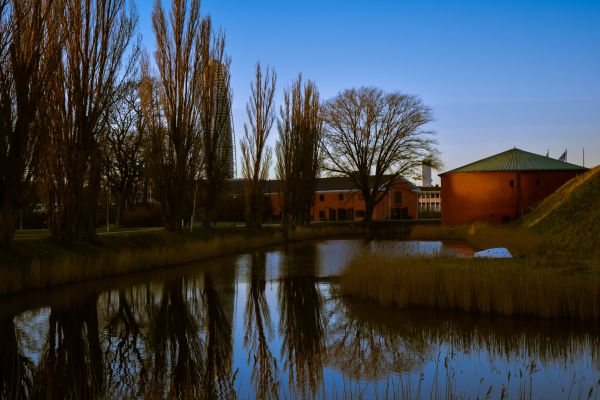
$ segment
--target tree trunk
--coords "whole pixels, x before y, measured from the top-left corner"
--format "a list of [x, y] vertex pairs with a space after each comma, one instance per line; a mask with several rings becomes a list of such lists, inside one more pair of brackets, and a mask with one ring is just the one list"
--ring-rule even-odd
[[371, 198], [367, 199], [365, 196], [365, 216], [363, 220], [363, 223], [369, 228], [372, 224], [373, 219], [373, 215], [375, 207], [373, 200]]

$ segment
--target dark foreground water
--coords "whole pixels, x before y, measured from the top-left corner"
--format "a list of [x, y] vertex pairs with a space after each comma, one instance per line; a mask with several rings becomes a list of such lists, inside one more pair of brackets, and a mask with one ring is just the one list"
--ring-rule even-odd
[[445, 398], [457, 395], [474, 398], [600, 398], [600, 334], [597, 326], [552, 320], [530, 320], [445, 312], [391, 310], [339, 297], [335, 277], [358, 250], [394, 253], [442, 253], [466, 257], [473, 252], [461, 243], [338, 240], [293, 245], [179, 267], [76, 285], [0, 300], [0, 393], [7, 398], [208, 398], [297, 398], [312, 397], [335, 398]]

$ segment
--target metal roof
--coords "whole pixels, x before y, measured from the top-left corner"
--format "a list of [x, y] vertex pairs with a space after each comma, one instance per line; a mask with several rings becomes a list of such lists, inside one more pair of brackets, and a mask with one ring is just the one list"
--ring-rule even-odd
[[513, 148], [504, 152], [485, 158], [441, 174], [442, 175], [450, 173], [467, 172], [487, 172], [510, 171], [573, 171], [578, 170], [585, 171], [587, 168], [548, 157], [525, 151], [517, 148]]

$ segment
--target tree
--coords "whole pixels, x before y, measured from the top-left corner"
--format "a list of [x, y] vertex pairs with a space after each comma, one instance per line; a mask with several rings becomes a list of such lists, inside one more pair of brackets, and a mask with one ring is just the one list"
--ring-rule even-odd
[[280, 119], [278, 123], [279, 139], [276, 147], [277, 159], [277, 174], [282, 183], [281, 191], [282, 195], [282, 224], [291, 226], [310, 222], [310, 212], [314, 202], [314, 195], [317, 177], [321, 166], [322, 121], [318, 90], [313, 82], [309, 80], [303, 87], [301, 75], [293, 84], [291, 91], [286, 91], [284, 95], [284, 105], [280, 111]]
[[102, 162], [105, 179], [116, 201], [117, 210], [115, 220], [115, 226], [120, 226], [124, 207], [142, 178], [143, 166], [143, 134], [141, 112], [139, 97], [139, 81], [130, 81], [123, 86], [116, 100], [108, 112], [108, 118], [107, 135], [103, 138], [102, 149]]
[[272, 155], [271, 148], [265, 144], [275, 119], [274, 102], [273, 102], [276, 80], [276, 73], [267, 67], [264, 76], [260, 63], [256, 63], [255, 82], [251, 86], [251, 96], [247, 108], [247, 114], [250, 125], [244, 124], [244, 137], [241, 142], [243, 164], [244, 188], [246, 202], [245, 207], [246, 223], [248, 227], [261, 227], [265, 211], [263, 201], [264, 189], [268, 176]]
[[431, 111], [417, 96], [404, 95], [398, 92], [386, 93], [376, 88], [362, 87], [345, 90], [327, 103], [324, 114], [326, 128], [324, 136], [324, 146], [327, 156], [326, 169], [333, 173], [347, 176], [361, 193], [365, 203], [365, 223], [370, 225], [375, 207], [389, 191], [391, 186], [400, 176], [414, 172], [424, 159], [431, 160], [435, 167], [439, 159], [431, 131], [424, 129], [424, 125], [432, 120]]
[[46, 106], [50, 136], [46, 157], [47, 166], [45, 179], [47, 199], [53, 238], [65, 244], [71, 245], [82, 239], [94, 239], [96, 235], [96, 221], [101, 175], [101, 162], [100, 143], [108, 125], [108, 112], [123, 83], [128, 81], [132, 74], [140, 49], [134, 39], [137, 16], [130, 0], [64, 0], [64, 4], [55, 15], [64, 30], [64, 41], [61, 54], [62, 65], [54, 75]]
[[166, 228], [172, 231], [178, 231], [182, 229], [184, 221], [192, 215], [192, 202], [195, 186], [200, 177], [202, 166], [202, 135], [200, 118], [203, 83], [203, 46], [208, 40], [211, 33], [208, 21], [201, 18], [199, 0], [192, 0], [188, 6], [187, 0], [172, 0], [168, 23], [160, 0], [156, 0], [152, 17], [153, 26], [157, 44], [155, 59], [158, 70], [158, 76], [156, 80], [151, 79], [147, 66], [145, 80], [146, 106], [154, 108], [145, 112], [151, 132], [150, 145], [152, 161], [151, 173], [157, 188], [157, 193], [165, 221]]
[[40, 108], [51, 78], [60, 61], [58, 47], [60, 30], [58, 24], [52, 19], [52, 10], [58, 1], [46, 0], [22, 0], [16, 1], [0, 0], [0, 245], [8, 246], [12, 241], [19, 209], [25, 204], [27, 194], [39, 165], [41, 149], [45, 141]]
[[[218, 32], [203, 44], [203, 87], [201, 101], [201, 114], [200, 118], [204, 156], [204, 165], [202, 177], [201, 203], [204, 210], [203, 225], [208, 228], [215, 218], [215, 209], [222, 196], [226, 179], [233, 178], [233, 150], [231, 114], [231, 105], [232, 93], [230, 83], [230, 67], [231, 59], [225, 53], [225, 37], [222, 32]], [[210, 19], [206, 18], [206, 22], [210, 31]]]

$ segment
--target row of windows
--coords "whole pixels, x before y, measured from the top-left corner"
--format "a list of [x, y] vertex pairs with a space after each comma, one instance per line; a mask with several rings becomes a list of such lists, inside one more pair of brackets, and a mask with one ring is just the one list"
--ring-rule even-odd
[[431, 202], [429, 203], [420, 203], [419, 206], [419, 210], [422, 211], [440, 211], [441, 209], [441, 203], [439, 202]]
[[440, 198], [440, 193], [438, 192], [432, 193], [434, 192], [424, 192], [426, 193], [422, 193], [418, 196], [421, 198], [429, 199], [432, 198]]
[[[395, 191], [394, 194], [394, 203], [398, 204], [402, 203], [402, 192], [400, 191]], [[345, 194], [341, 193], [337, 195], [337, 197], [339, 201], [343, 201], [344, 199], [344, 195]], [[324, 200], [325, 202], [325, 195], [323, 194], [319, 194], [319, 201], [323, 202]], [[362, 196], [360, 193], [358, 196], [358, 200], [362, 200]]]

